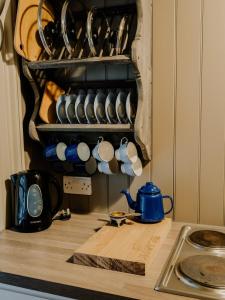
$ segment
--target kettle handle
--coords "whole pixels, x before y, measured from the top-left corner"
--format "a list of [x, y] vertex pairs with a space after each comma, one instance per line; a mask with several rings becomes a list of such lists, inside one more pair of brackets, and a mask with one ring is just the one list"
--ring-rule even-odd
[[164, 212], [164, 215], [168, 214], [173, 210], [174, 206], [174, 202], [172, 197], [168, 195], [166, 195], [162, 196], [163, 199], [166, 198], [170, 199], [171, 204], [171, 208], [166, 212]]
[[57, 197], [56, 206], [51, 210], [53, 211], [51, 213], [53, 218], [55, 215], [59, 210], [62, 204], [62, 201], [61, 188], [59, 183], [55, 177], [51, 175], [50, 177], [49, 184], [52, 184], [55, 188], [57, 192]]

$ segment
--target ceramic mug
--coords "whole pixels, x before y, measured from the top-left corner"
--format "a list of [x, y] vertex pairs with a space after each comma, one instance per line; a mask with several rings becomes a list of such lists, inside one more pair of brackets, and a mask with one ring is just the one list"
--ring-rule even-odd
[[95, 159], [99, 161], [108, 162], [112, 160], [114, 156], [114, 149], [111, 143], [107, 141], [104, 141], [103, 137], [99, 137], [98, 142], [94, 149], [93, 148], [92, 154]]
[[98, 165], [98, 169], [100, 173], [103, 173], [109, 175], [117, 174], [119, 171], [119, 166], [118, 162], [115, 157], [109, 162], [99, 162]]
[[95, 173], [97, 170], [97, 164], [96, 160], [92, 155], [86, 163], [85, 161], [85, 170], [87, 174], [91, 175], [95, 174]]
[[78, 144], [74, 144], [67, 147], [65, 152], [66, 160], [75, 163], [87, 162], [90, 157], [90, 149], [88, 145], [86, 143], [82, 142]]
[[47, 146], [44, 150], [44, 158], [45, 156], [46, 160], [55, 161], [59, 160], [62, 161], [66, 161], [65, 151], [66, 151], [67, 146], [66, 144], [61, 142], [61, 143], [51, 145]]
[[137, 158], [137, 161], [134, 163], [125, 163], [121, 165], [121, 172], [124, 174], [126, 174], [130, 176], [141, 176], [141, 175], [143, 171], [142, 163], [140, 159], [141, 158]]
[[136, 162], [138, 158], [137, 149], [134, 143], [127, 141], [129, 140], [125, 137], [121, 139], [120, 146], [115, 152], [116, 159], [125, 163], [134, 163]]

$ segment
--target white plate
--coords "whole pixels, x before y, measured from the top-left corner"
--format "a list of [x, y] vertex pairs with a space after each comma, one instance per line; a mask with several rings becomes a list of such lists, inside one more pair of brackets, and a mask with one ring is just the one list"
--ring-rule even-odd
[[127, 93], [123, 91], [119, 91], [118, 96], [117, 94], [116, 105], [116, 114], [119, 121], [119, 123], [126, 124], [128, 123], [128, 120], [126, 112], [126, 105]]
[[87, 121], [84, 110], [84, 104], [86, 96], [85, 92], [82, 90], [80, 90], [76, 99], [75, 106], [75, 114], [77, 119], [80, 124], [84, 124], [88, 122]]
[[117, 124], [119, 122], [117, 118], [115, 105], [116, 103], [117, 94], [115, 92], [111, 91], [109, 91], [109, 92], [106, 99], [105, 106], [105, 111], [107, 119], [110, 124]]
[[61, 124], [65, 124], [69, 123], [68, 119], [67, 118], [65, 107], [66, 101], [66, 96], [64, 95], [60, 95], [58, 99], [56, 105], [56, 111], [58, 119], [59, 120]]
[[67, 119], [68, 119], [69, 123], [74, 124], [78, 123], [78, 121], [76, 117], [75, 110], [75, 104], [77, 97], [77, 95], [73, 94], [66, 96], [66, 103], [65, 107]]
[[94, 103], [94, 111], [96, 119], [99, 124], [103, 124], [107, 123], [107, 120], [105, 112], [105, 106], [106, 96], [102, 90], [99, 90], [95, 98]]
[[135, 120], [137, 108], [137, 101], [135, 93], [132, 91], [131, 90], [128, 94], [126, 101], [126, 112], [128, 119], [131, 124], [133, 124]]
[[97, 122], [97, 120], [95, 116], [94, 109], [94, 102], [96, 95], [92, 90], [89, 90], [85, 99], [84, 106], [84, 110], [86, 118], [88, 122], [88, 124], [96, 124]]

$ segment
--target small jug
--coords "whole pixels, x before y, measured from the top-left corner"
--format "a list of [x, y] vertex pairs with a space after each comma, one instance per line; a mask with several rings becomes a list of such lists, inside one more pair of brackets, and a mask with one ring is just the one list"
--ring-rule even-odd
[[[129, 192], [125, 190], [121, 191], [121, 193], [125, 194], [126, 197], [129, 205], [131, 209], [135, 210], [135, 212], [140, 213], [140, 221], [144, 223], [155, 223], [159, 222], [164, 219], [164, 215], [169, 214], [173, 209], [174, 205], [172, 197], [168, 195], [162, 195], [160, 189], [155, 185], [151, 182], [147, 182], [146, 185], [141, 187], [138, 191], [137, 196], [137, 200], [133, 201]], [[170, 209], [168, 211], [164, 212], [163, 203], [163, 199], [164, 199], [166, 198], [170, 199], [171, 205]]]

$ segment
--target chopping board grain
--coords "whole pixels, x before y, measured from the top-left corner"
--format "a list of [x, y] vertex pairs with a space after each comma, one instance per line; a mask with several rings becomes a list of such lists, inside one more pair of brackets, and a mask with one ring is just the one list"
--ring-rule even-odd
[[81, 246], [75, 252], [71, 260], [75, 264], [100, 268], [139, 275], [145, 275], [147, 265], [151, 263], [165, 238], [170, 230], [171, 226], [171, 219], [167, 218], [162, 221], [162, 222], [154, 224], [144, 224], [129, 220], [120, 227], [116, 227], [108, 225], [104, 226]]

